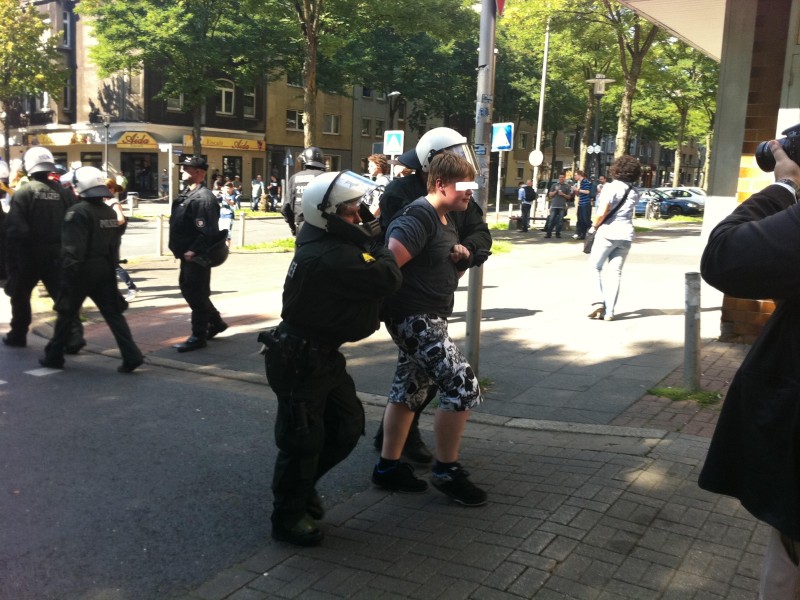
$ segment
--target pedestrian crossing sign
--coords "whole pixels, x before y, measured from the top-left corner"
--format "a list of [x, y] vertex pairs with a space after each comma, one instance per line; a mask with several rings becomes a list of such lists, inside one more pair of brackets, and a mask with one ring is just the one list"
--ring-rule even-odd
[[492, 125], [492, 152], [503, 151], [508, 151], [512, 150], [513, 144], [513, 137], [514, 123], [496, 123]]
[[383, 154], [390, 155], [399, 155], [403, 154], [404, 130], [388, 130], [384, 132]]

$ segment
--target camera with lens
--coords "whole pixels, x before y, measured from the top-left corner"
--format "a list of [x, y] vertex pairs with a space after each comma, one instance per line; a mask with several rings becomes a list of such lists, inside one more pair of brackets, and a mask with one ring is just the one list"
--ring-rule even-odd
[[[791, 160], [800, 165], [800, 123], [781, 132], [785, 137], [776, 140]], [[774, 171], [776, 163], [768, 141], [764, 141], [759, 144], [755, 153], [755, 159], [760, 169], [765, 172], [770, 172]]]

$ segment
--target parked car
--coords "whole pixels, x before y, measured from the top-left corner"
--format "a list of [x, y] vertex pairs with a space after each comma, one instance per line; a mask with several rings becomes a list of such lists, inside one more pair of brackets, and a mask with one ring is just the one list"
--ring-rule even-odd
[[695, 197], [691, 199], [668, 197], [661, 200], [659, 207], [662, 218], [669, 218], [675, 216], [702, 216], [704, 212], [704, 204], [700, 204]]
[[640, 198], [635, 207], [634, 212], [634, 216], [644, 218], [648, 217], [647, 212], [647, 205], [652, 200], [654, 204], [655, 212], [651, 218], [658, 218], [660, 215], [660, 208], [659, 208], [661, 201], [668, 198], [667, 194], [651, 188], [644, 188], [639, 190]]
[[704, 207], [706, 196], [693, 190], [693, 188], [673, 187], [660, 187], [655, 189], [664, 192], [668, 196], [675, 199], [688, 200], [694, 201]]

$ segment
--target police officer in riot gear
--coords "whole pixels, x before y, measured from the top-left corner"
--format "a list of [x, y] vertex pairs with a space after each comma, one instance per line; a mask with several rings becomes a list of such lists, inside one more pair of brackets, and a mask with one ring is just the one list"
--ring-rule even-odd
[[317, 147], [312, 146], [307, 148], [300, 154], [299, 159], [303, 165], [303, 169], [290, 177], [288, 185], [288, 193], [284, 198], [284, 204], [282, 210], [282, 214], [289, 225], [293, 235], [298, 234], [304, 222], [304, 213], [302, 201], [305, 188], [312, 180], [323, 173], [325, 168], [323, 151]]
[[[420, 139], [416, 146], [399, 157], [398, 162], [416, 171], [412, 175], [392, 180], [386, 187], [379, 201], [381, 226], [384, 233], [390, 222], [406, 205], [427, 194], [427, 177], [430, 161], [439, 153], [446, 150], [467, 158], [479, 173], [479, 166], [473, 150], [466, 138], [451, 128], [439, 127], [426, 132]], [[460, 266], [464, 269], [481, 266], [491, 254], [492, 238], [480, 207], [475, 201], [471, 200], [466, 211], [449, 213], [457, 229], [460, 242], [471, 254]], [[434, 458], [421, 437], [418, 425], [421, 412], [435, 398], [436, 390], [432, 387], [424, 404], [417, 410], [402, 453], [413, 462], [430, 463]], [[375, 448], [381, 450], [383, 441], [383, 428], [381, 423], [375, 437]]]
[[76, 169], [72, 174], [73, 187], [82, 200], [69, 208], [65, 215], [62, 230], [62, 276], [56, 308], [58, 315], [52, 339], [46, 346], [44, 356], [38, 360], [43, 367], [63, 368], [65, 347], [70, 335], [70, 328], [87, 296], [95, 303], [109, 327], [119, 347], [123, 360], [117, 371], [129, 374], [143, 363], [143, 355], [133, 340], [128, 324], [122, 312], [127, 305], [118, 292], [115, 268], [118, 262], [121, 232], [116, 213], [103, 200], [112, 195], [105, 183], [105, 177], [99, 169], [87, 166]]
[[211, 263], [204, 258], [208, 250], [216, 245], [221, 234], [218, 227], [220, 210], [214, 194], [204, 185], [208, 164], [205, 158], [187, 155], [180, 164], [184, 186], [177, 200], [173, 202], [170, 220], [170, 231], [169, 248], [180, 261], [179, 285], [183, 296], [191, 310], [191, 336], [185, 341], [174, 346], [180, 352], [187, 352], [206, 347], [207, 340], [228, 329], [210, 298]]
[[307, 185], [302, 200], [306, 223], [297, 236], [295, 255], [286, 278], [283, 295], [282, 321], [278, 327], [259, 336], [266, 348], [265, 366], [268, 382], [277, 395], [279, 405], [275, 428], [275, 438], [278, 451], [272, 486], [273, 491], [272, 536], [277, 539], [300, 545], [317, 545], [324, 537], [316, 523], [325, 514], [314, 486], [322, 476], [349, 455], [364, 431], [364, 413], [352, 379], [345, 369], [345, 359], [338, 349], [343, 343], [364, 339], [379, 328], [379, 302], [399, 289], [402, 276], [392, 253], [383, 247], [370, 251], [377, 228], [361, 221], [373, 218], [363, 200], [375, 187], [374, 182], [348, 171], [322, 174]]
[[[12, 196], [5, 226], [6, 262], [8, 277], [4, 292], [10, 297], [12, 310], [11, 329], [2, 339], [6, 346], [26, 347], [27, 334], [32, 318], [30, 298], [33, 290], [39, 281], [43, 282], [51, 298], [56, 299], [59, 285], [62, 225], [67, 210], [75, 201], [73, 196], [59, 184], [50, 180], [49, 175], [56, 171], [53, 155], [47, 148], [37, 146], [28, 150], [23, 157], [23, 163], [30, 180], [19, 188]], [[66, 353], [76, 354], [85, 344], [82, 325], [77, 315], [69, 328], [69, 338], [66, 345]]]

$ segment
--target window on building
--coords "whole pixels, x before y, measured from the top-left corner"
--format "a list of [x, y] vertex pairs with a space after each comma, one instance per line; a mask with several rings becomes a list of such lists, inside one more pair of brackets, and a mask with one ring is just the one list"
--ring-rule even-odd
[[243, 93], [243, 116], [247, 118], [256, 118], [256, 89], [254, 86], [252, 89], [247, 91]]
[[384, 100], [385, 102], [386, 98], [387, 100], [385, 92], [376, 92], [375, 94], [375, 98], [378, 100]]
[[325, 157], [326, 166], [328, 171], [341, 171], [341, 156], [335, 155], [326, 154]]
[[363, 137], [368, 137], [372, 129], [372, 124], [371, 119], [362, 118], [362, 122], [361, 135]]
[[184, 97], [183, 93], [182, 93], [175, 97], [169, 97], [166, 102], [168, 111], [184, 112]]
[[565, 134], [564, 139], [564, 147], [567, 148], [572, 149], [574, 146], [575, 138], [575, 134]]
[[323, 117], [323, 133], [328, 134], [338, 135], [340, 132], [340, 115], [325, 114]]
[[33, 112], [44, 112], [50, 110], [49, 103], [49, 95], [45, 92], [34, 97], [33, 102]]
[[225, 79], [217, 79], [217, 91], [218, 93], [216, 107], [216, 113], [224, 115], [233, 115], [234, 111], [235, 89], [233, 82]]
[[295, 87], [303, 87], [303, 82], [302, 71], [298, 69], [287, 71], [287, 85]]
[[241, 156], [222, 156], [222, 166], [223, 176], [230, 177], [232, 180], [237, 174], [241, 179], [242, 175], [242, 168], [243, 160]]
[[299, 131], [303, 131], [303, 124], [302, 111], [291, 109], [287, 109], [286, 114], [286, 126], [287, 130]]
[[72, 45], [71, 30], [71, 26], [72, 16], [70, 11], [66, 10], [62, 12], [62, 45], [70, 49]]
[[375, 137], [383, 138], [385, 129], [385, 121], [381, 119], [375, 119]]
[[528, 140], [529, 134], [526, 132], [520, 132], [519, 135], [519, 148], [523, 150], [527, 149], [528, 145]]
[[367, 98], [368, 98], [372, 97], [373, 93], [371, 89], [363, 86], [362, 91], [362, 97]]
[[102, 168], [103, 158], [103, 152], [81, 152], [80, 157], [81, 162], [82, 166], [92, 166], [98, 168]]
[[72, 100], [72, 86], [68, 84], [63, 88], [62, 97], [62, 111], [71, 111], [72, 109], [71, 98]]
[[524, 163], [517, 163], [516, 172], [516, 177], [519, 181], [520, 180], [524, 179]]

